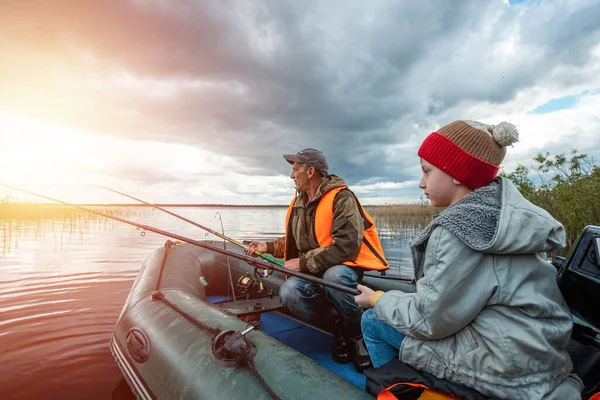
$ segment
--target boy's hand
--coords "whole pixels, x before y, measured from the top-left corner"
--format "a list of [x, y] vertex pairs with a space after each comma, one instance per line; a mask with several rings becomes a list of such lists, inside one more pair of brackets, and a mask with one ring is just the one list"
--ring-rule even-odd
[[361, 294], [354, 297], [356, 304], [364, 308], [368, 308], [372, 307], [370, 303], [370, 299], [371, 295], [375, 292], [373, 290], [363, 285], [358, 285], [357, 288], [361, 293]]

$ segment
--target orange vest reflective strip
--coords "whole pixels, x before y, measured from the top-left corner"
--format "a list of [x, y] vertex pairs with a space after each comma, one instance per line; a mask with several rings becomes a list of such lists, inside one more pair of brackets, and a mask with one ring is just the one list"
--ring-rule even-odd
[[399, 385], [404, 385], [424, 389], [418, 400], [455, 400], [459, 399], [458, 397], [435, 390], [429, 389], [426, 385], [415, 383], [401, 382], [393, 385], [381, 391], [377, 396], [377, 400], [399, 400], [391, 391], [392, 388]]
[[[363, 232], [363, 240], [359, 254], [356, 260], [344, 262], [344, 264], [353, 267], [360, 267], [371, 270], [387, 270], [389, 267], [379, 240], [374, 222], [356, 198], [357, 204], [365, 218], [371, 223], [371, 227], [367, 229]], [[323, 195], [318, 203], [315, 218], [315, 236], [320, 247], [325, 247], [333, 245], [333, 238], [331, 232], [334, 214], [333, 209], [333, 205], [335, 197], [341, 190], [348, 189], [346, 185], [331, 190]], [[289, 206], [286, 217], [286, 230], [288, 230], [292, 211], [296, 198], [294, 198]], [[286, 232], [286, 241], [288, 236], [288, 232]]]

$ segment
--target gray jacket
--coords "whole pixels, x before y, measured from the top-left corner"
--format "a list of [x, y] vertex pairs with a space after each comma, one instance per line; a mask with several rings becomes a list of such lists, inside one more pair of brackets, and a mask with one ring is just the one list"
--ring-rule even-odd
[[473, 192], [446, 209], [411, 242], [417, 287], [415, 294], [391, 291], [380, 297], [375, 306], [376, 316], [406, 335], [400, 349], [400, 360], [418, 369], [478, 390], [485, 395], [506, 399], [579, 399], [583, 384], [575, 375], [571, 375], [572, 363], [566, 350], [572, 327], [572, 317], [556, 283], [556, 270], [547, 260], [545, 253], [565, 247], [565, 229], [545, 211], [526, 200], [508, 179], [498, 178], [489, 185]]

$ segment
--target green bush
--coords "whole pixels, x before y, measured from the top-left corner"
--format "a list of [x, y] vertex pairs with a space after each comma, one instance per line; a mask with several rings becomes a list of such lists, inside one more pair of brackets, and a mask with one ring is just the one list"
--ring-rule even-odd
[[576, 150], [572, 150], [569, 155], [559, 154], [552, 156], [548, 153], [536, 155], [532, 160], [536, 163], [530, 168], [520, 165], [512, 172], [503, 175], [513, 181], [522, 194], [531, 202], [545, 209], [564, 225], [567, 236], [567, 247], [559, 253], [563, 255], [569, 254], [573, 250], [578, 236], [586, 225], [600, 225], [600, 168], [592, 159]]

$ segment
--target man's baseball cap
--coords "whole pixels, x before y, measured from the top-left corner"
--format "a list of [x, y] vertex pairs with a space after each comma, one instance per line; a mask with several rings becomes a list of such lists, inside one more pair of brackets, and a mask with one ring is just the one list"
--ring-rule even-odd
[[324, 155], [321, 151], [311, 148], [307, 148], [300, 151], [295, 154], [284, 154], [283, 157], [291, 164], [297, 163], [304, 164], [311, 167], [315, 168], [319, 175], [324, 176], [328, 175], [328, 163]]

